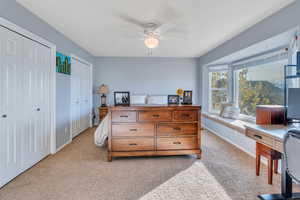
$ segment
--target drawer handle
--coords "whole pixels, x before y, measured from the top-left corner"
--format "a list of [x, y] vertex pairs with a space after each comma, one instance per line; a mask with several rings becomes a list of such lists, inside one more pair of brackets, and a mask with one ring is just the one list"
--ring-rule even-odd
[[182, 129], [179, 127], [175, 127], [172, 129], [179, 131]]
[[259, 135], [255, 135], [253, 136], [259, 139], [263, 139], [263, 137]]
[[7, 118], [7, 115], [5, 114], [1, 116], [3, 117], [1, 118]]
[[182, 117], [190, 117], [190, 114], [182, 114]]
[[155, 115], [152, 116], [156, 118], [160, 117], [161, 116], [157, 114]]
[[124, 118], [128, 118], [128, 116], [126, 115], [122, 115], [119, 117]]
[[130, 143], [129, 146], [137, 146], [137, 144], [135, 143]]
[[181, 142], [173, 142], [173, 144], [181, 144]]
[[137, 131], [137, 129], [130, 129], [130, 131], [133, 131], [131, 132], [136, 131]]

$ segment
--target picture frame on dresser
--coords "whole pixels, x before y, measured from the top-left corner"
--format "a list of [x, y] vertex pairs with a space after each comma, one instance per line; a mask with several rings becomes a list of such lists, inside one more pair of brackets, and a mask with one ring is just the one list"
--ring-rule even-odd
[[180, 100], [179, 95], [168, 95], [168, 104], [170, 105], [174, 104], [172, 105], [178, 105], [179, 103], [179, 98]]
[[193, 104], [192, 97], [192, 93], [194, 93], [190, 90], [186, 90], [185, 92], [184, 90], [183, 96], [183, 100], [182, 104], [185, 105], [192, 105]]
[[130, 106], [130, 92], [126, 91], [116, 91], [118, 92], [114, 92], [114, 105], [117, 106]]

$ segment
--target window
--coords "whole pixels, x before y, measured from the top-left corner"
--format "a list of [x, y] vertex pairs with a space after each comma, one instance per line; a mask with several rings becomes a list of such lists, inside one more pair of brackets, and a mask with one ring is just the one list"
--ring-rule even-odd
[[[203, 79], [208, 85], [207, 89], [209, 95], [203, 100], [204, 109], [209, 112], [216, 113], [220, 112], [222, 102], [223, 103], [232, 102], [240, 108], [241, 118], [247, 120], [251, 120], [255, 119], [256, 113], [256, 105], [284, 105], [284, 66], [288, 64], [289, 56], [286, 48], [280, 48], [243, 59], [236, 60], [226, 64], [221, 63], [220, 65], [216, 64], [207, 67]], [[295, 85], [295, 83], [289, 81], [288, 85]]]
[[228, 90], [229, 86], [228, 81], [228, 71], [218, 71], [214, 72], [210, 72], [209, 74], [210, 86], [210, 100], [209, 102], [210, 112], [216, 112], [220, 111], [221, 103], [227, 102], [228, 100]]
[[257, 65], [252, 67], [244, 68], [235, 71], [235, 99], [238, 104], [242, 114], [255, 117], [256, 115], [256, 105], [284, 105], [284, 65], [286, 65], [288, 61], [286, 60], [281, 60], [281, 61], [266, 63], [268, 64]]

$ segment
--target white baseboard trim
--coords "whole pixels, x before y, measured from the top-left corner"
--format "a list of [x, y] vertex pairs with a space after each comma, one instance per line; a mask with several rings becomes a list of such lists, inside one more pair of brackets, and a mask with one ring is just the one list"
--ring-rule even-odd
[[[249, 155], [254, 158], [256, 158], [256, 155], [250, 152], [244, 148], [237, 144], [233, 142], [227, 138], [219, 134], [215, 131], [209, 128], [203, 124], [202, 123], [202, 127], [203, 127], [209, 131], [210, 132], [221, 138], [227, 142], [233, 145], [243, 151]], [[261, 162], [266, 165], [267, 165], [267, 160], [263, 158], [262, 158]]]
[[66, 143], [57, 149], [55, 153], [52, 154], [55, 154], [57, 153], [64, 148], [66, 146], [72, 142], [72, 138], [71, 140], [67, 141], [67, 143]]

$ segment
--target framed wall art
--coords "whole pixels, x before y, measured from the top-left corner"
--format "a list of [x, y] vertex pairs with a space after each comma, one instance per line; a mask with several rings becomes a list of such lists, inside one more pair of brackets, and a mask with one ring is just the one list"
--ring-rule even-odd
[[69, 56], [67, 56], [59, 52], [56, 52], [56, 71], [59, 73], [68, 74], [66, 75], [71, 75], [71, 57]]

